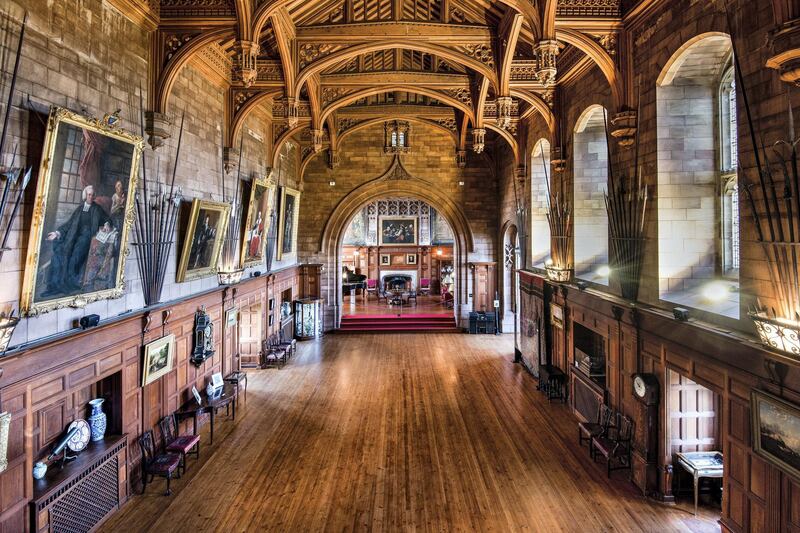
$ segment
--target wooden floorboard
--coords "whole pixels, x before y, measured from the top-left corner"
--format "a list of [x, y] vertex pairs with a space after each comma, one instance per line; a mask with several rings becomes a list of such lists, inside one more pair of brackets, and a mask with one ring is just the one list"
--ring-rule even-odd
[[250, 371], [247, 402], [233, 423], [220, 417], [214, 448], [205, 447], [202, 463], [189, 458], [189, 474], [174, 484], [174, 496], [163, 497], [163, 481], [149, 487], [146, 496], [136, 496], [104, 526], [105, 531], [504, 531], [636, 531], [659, 532], [720, 531], [710, 510], [695, 519], [687, 502], [674, 507], [643, 499], [627, 480], [627, 472], [615, 472], [610, 483], [601, 464], [593, 465], [585, 448], [577, 449], [575, 422], [565, 405], [549, 404], [535, 389], [535, 380], [511, 360], [511, 337], [421, 334], [333, 334], [320, 341], [300, 343], [298, 355], [283, 369]]

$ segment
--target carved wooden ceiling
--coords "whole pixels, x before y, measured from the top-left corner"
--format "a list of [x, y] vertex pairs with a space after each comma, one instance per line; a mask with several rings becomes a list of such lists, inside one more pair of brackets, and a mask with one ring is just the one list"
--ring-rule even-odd
[[518, 123], [539, 114], [553, 130], [553, 94], [558, 83], [565, 83], [586, 67], [596, 64], [607, 78], [618, 111], [625, 108], [627, 96], [615, 57], [624, 19], [619, 0], [159, 0], [111, 0], [154, 31], [149, 100], [151, 122], [155, 124], [167, 114], [172, 86], [180, 69], [192, 60], [227, 89], [226, 116], [228, 147], [235, 146], [244, 119], [257, 107], [271, 113], [276, 133], [285, 138], [307, 131], [308, 143], [315, 152], [327, 147], [335, 152], [340, 137], [357, 121], [404, 116], [437, 124], [453, 135], [458, 150], [482, 150], [487, 130], [509, 142], [516, 153]]

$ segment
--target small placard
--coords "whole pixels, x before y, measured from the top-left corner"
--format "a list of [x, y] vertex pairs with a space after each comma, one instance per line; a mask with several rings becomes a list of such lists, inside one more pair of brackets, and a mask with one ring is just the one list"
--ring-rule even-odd
[[498, 300], [494, 300], [493, 302], [493, 306], [496, 310], [497, 309], [500, 307], [500, 301]]
[[238, 308], [232, 308], [226, 312], [226, 325], [229, 327], [236, 325], [238, 320]]
[[223, 387], [224, 384], [222, 374], [218, 372], [211, 375], [211, 383], [212, 385], [215, 389]]
[[192, 393], [194, 397], [198, 404], [198, 405], [202, 405], [202, 399], [199, 392], [194, 385], [192, 388]]

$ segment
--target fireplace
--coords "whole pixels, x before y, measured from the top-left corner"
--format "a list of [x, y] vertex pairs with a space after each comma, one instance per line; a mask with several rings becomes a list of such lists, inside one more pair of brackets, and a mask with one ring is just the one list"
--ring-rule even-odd
[[386, 271], [381, 273], [381, 286], [386, 290], [392, 289], [411, 290], [416, 290], [416, 271]]

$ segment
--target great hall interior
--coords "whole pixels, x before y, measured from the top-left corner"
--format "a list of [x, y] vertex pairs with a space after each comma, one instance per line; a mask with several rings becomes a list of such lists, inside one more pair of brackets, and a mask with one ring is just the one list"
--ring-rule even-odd
[[795, 121], [800, 101], [800, 0], [1, 0], [0, 16], [0, 533], [111, 531], [510, 531], [800, 532], [800, 168]]

